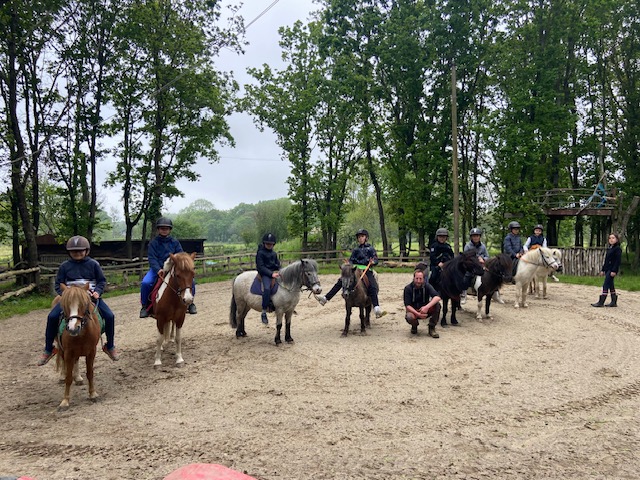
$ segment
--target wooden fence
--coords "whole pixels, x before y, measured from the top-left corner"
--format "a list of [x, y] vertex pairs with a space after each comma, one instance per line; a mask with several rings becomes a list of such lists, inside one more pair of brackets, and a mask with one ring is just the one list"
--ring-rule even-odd
[[568, 275], [581, 276], [597, 276], [602, 266], [606, 252], [606, 248], [592, 248], [570, 247], [568, 248], [559, 248], [562, 254], [563, 273]]
[[[200, 256], [195, 259], [197, 276], [207, 276], [219, 274], [235, 274], [247, 270], [255, 269], [255, 252], [248, 252], [230, 255]], [[570, 247], [560, 249], [562, 253], [563, 273], [568, 275], [585, 276], [594, 276], [598, 275], [603, 262], [606, 250], [602, 248], [586, 248]], [[136, 259], [126, 260], [107, 257], [96, 258], [101, 264], [105, 275], [111, 278], [122, 276], [122, 281], [115, 282], [120, 286], [127, 287], [139, 284], [142, 277], [148, 270], [148, 261]], [[60, 258], [48, 258], [37, 268], [10, 271], [0, 274], [0, 282], [12, 277], [37, 271], [39, 272], [39, 285], [53, 293], [55, 277], [59, 264], [68, 258], [64, 256]], [[286, 265], [300, 258], [314, 258], [320, 265], [335, 265], [336, 269], [348, 256], [346, 251], [319, 251], [317, 252], [280, 252], [281, 263]], [[419, 260], [417, 257], [406, 258], [398, 257], [380, 257], [380, 265], [386, 267], [414, 267]], [[32, 283], [15, 291], [5, 293], [0, 296], [0, 302], [8, 298], [31, 291], [38, 287], [37, 283]]]

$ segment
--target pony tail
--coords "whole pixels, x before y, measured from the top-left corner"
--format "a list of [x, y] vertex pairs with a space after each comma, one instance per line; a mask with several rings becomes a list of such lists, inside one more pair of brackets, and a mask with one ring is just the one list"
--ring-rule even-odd
[[229, 323], [232, 328], [237, 328], [237, 305], [236, 303], [234, 294], [232, 294], [230, 309]]

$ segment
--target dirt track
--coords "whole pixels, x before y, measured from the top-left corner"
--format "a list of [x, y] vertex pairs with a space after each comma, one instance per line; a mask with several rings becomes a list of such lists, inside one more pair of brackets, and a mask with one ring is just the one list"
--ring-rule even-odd
[[[100, 353], [95, 366], [99, 402], [90, 403], [86, 386], [72, 387], [71, 409], [57, 412], [63, 389], [52, 366], [35, 367], [43, 340], [46, 310], [0, 322], [1, 401], [0, 475], [30, 475], [40, 480], [83, 479], [159, 479], [188, 463], [219, 463], [261, 479], [431, 479], [435, 478], [636, 479], [640, 468], [640, 294], [620, 292], [619, 309], [591, 308], [599, 289], [551, 283], [549, 300], [531, 300], [529, 309], [514, 310], [514, 286], [504, 288], [505, 305], [492, 305], [494, 320], [476, 321], [474, 297], [459, 315], [462, 327], [437, 328], [442, 338], [431, 339], [423, 326], [415, 337], [403, 317], [401, 288], [411, 280], [408, 274], [380, 275], [381, 303], [389, 314], [375, 321], [367, 335], [340, 336], [344, 317], [342, 299], [336, 298], [324, 307], [303, 294], [291, 329], [295, 344], [274, 347], [275, 325], [262, 326], [257, 311], [247, 316], [247, 337], [238, 341], [228, 323], [230, 282], [200, 285], [196, 301], [200, 313], [188, 317], [183, 331], [185, 368], [174, 368], [171, 349], [163, 355], [164, 367], [153, 369], [155, 332], [154, 319], [139, 319], [136, 295], [106, 298], [116, 317], [116, 339], [123, 358], [116, 364]], [[336, 276], [321, 276], [326, 291]]]

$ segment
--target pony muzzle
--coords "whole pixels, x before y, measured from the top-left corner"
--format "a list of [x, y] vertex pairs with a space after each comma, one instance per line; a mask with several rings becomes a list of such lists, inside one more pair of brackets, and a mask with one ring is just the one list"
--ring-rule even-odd
[[315, 295], [317, 295], [321, 294], [322, 290], [322, 289], [319, 283], [317, 283], [312, 286], [312, 290]]

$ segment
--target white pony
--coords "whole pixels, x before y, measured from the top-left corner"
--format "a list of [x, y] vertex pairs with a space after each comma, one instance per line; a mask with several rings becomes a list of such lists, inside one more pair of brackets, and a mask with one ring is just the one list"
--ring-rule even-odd
[[543, 285], [544, 298], [546, 298], [546, 278], [549, 273], [557, 271], [561, 268], [561, 252], [557, 249], [553, 249], [542, 247], [530, 251], [523, 255], [519, 260], [515, 277], [516, 285], [516, 298], [514, 306], [516, 308], [529, 306], [526, 302], [528, 288], [530, 283], [534, 277]]
[[[540, 267], [539, 268], [531, 282], [528, 294], [535, 294], [537, 299], [547, 299], [547, 282], [550, 277], [555, 283], [560, 281], [554, 273], [556, 270]], [[560, 262], [562, 255], [561, 251], [557, 249], [552, 249], [552, 256]], [[563, 265], [557, 270], [560, 271]]]

